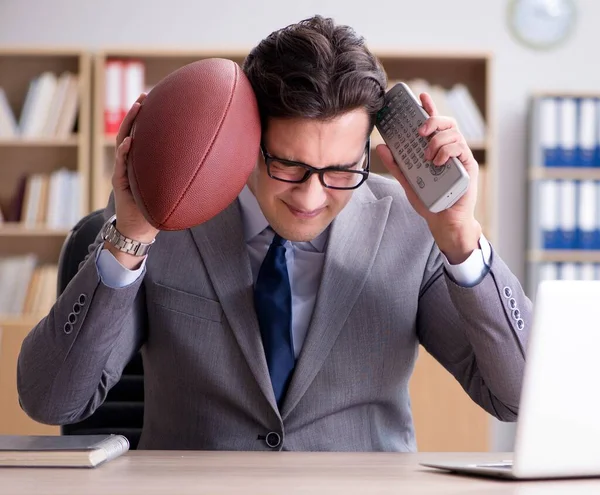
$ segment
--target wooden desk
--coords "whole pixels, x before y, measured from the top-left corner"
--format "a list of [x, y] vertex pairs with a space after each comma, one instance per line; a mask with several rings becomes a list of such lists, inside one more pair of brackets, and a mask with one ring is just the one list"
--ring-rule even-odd
[[[361, 494], [417, 494], [421, 495], [436, 494], [452, 495], [457, 494], [579, 495], [600, 493], [600, 480], [550, 481], [519, 482], [481, 479], [441, 473], [418, 466], [421, 461], [451, 457], [472, 458], [473, 454], [462, 454], [315, 453], [277, 453], [181, 452], [135, 451], [95, 469], [22, 469], [0, 468], [0, 493], [24, 495], [35, 494], [63, 495], [71, 493], [95, 495], [142, 494], [180, 495], [191, 494], [286, 494]], [[506, 454], [485, 454], [476, 456], [490, 461], [506, 458]]]

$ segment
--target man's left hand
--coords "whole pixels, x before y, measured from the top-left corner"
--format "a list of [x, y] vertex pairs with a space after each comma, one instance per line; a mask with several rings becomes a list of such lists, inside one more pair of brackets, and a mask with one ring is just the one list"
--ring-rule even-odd
[[456, 121], [449, 117], [439, 116], [432, 98], [426, 93], [422, 93], [420, 97], [423, 107], [430, 116], [419, 129], [419, 134], [426, 137], [432, 136], [425, 151], [425, 159], [437, 166], [443, 165], [452, 157], [458, 158], [465, 168], [470, 178], [470, 183], [467, 192], [450, 208], [437, 213], [432, 213], [427, 209], [413, 190], [396, 163], [388, 147], [384, 143], [378, 146], [377, 151], [387, 169], [401, 183], [412, 206], [426, 221], [437, 245], [451, 264], [459, 264], [466, 260], [473, 251], [477, 248], [482, 229], [474, 214], [477, 196], [478, 164], [464, 137], [458, 129]]

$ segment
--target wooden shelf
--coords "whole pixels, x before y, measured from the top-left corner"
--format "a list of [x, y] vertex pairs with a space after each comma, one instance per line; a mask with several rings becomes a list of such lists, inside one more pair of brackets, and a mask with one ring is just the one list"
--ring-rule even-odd
[[528, 252], [528, 261], [536, 263], [551, 262], [578, 263], [600, 263], [600, 250], [585, 250], [532, 250]]
[[[12, 207], [17, 197], [30, 198], [39, 197], [49, 203], [50, 190], [58, 184], [59, 189], [55, 197], [80, 199], [79, 207], [70, 201], [61, 202], [61, 207], [75, 212], [78, 217], [89, 212], [91, 121], [91, 54], [83, 50], [46, 47], [0, 48], [0, 86], [4, 91], [16, 121], [20, 124], [25, 102], [33, 80], [50, 71], [57, 79], [46, 77], [49, 93], [62, 85], [66, 79], [60, 77], [66, 72], [77, 77], [77, 91], [71, 79], [65, 92], [63, 101], [77, 101], [77, 113], [71, 128], [71, 114], [68, 124], [70, 128], [54, 133], [65, 137], [44, 136], [42, 132], [35, 133], [37, 137], [0, 137], [0, 204], [5, 218], [15, 218], [16, 213]], [[42, 293], [34, 306], [30, 298], [27, 310], [36, 314], [0, 314], [0, 434], [58, 434], [61, 430], [55, 426], [40, 425], [26, 416], [20, 407], [16, 387], [16, 363], [23, 339], [45, 315], [38, 314], [56, 299], [56, 266], [69, 228], [50, 228], [45, 225], [45, 219], [38, 215], [39, 225], [27, 226], [18, 222], [0, 223], [0, 259], [31, 254], [36, 257], [37, 273], [33, 275], [30, 264], [26, 272], [18, 272], [24, 284], [17, 284], [12, 273], [7, 278], [0, 274], [0, 283], [6, 284], [21, 295], [28, 277], [30, 292], [34, 280]], [[62, 169], [78, 173], [77, 180], [80, 188], [74, 197], [70, 176], [65, 182], [48, 180], [50, 175]], [[22, 308], [2, 305], [1, 311], [17, 311]], [[34, 174], [38, 176], [34, 188], [31, 181], [24, 187]], [[21, 219], [27, 207], [21, 207]]]
[[91, 122], [91, 55], [86, 51], [63, 48], [53, 49], [49, 47], [0, 48], [0, 85], [6, 93], [9, 105], [18, 121], [20, 120], [31, 82], [45, 72], [52, 72], [57, 78], [66, 71], [78, 76], [77, 115], [72, 134], [65, 138], [51, 137], [28, 137], [0, 138], [0, 205], [7, 208], [22, 176], [37, 173], [50, 173], [61, 168], [79, 172], [81, 187], [81, 212], [85, 215], [89, 210], [89, 189]]
[[563, 91], [549, 90], [551, 91], [535, 91], [531, 94], [532, 98], [541, 98], [545, 97], [554, 98], [570, 97], [577, 98], [583, 98], [588, 97], [595, 98], [600, 97], [600, 92], [591, 90], [587, 91], [573, 91], [569, 90]]
[[74, 135], [66, 139], [50, 138], [0, 138], [0, 147], [19, 147], [23, 148], [36, 147], [60, 147], [77, 146], [81, 143], [78, 135]]
[[562, 179], [571, 180], [600, 180], [600, 168], [558, 167], [550, 167], [532, 166], [529, 171], [529, 179], [532, 180], [554, 179], [558, 180]]
[[5, 223], [0, 225], [0, 237], [11, 237], [15, 236], [36, 237], [64, 237], [69, 233], [69, 229], [55, 229], [44, 226], [26, 226], [19, 223]]

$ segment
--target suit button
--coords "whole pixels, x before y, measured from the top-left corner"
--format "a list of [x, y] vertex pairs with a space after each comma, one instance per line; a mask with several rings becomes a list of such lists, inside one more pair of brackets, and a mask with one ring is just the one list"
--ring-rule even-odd
[[512, 313], [513, 317], [515, 320], [519, 320], [520, 318], [520, 310], [518, 309], [514, 309]]
[[510, 298], [512, 295], [512, 291], [509, 287], [505, 287], [503, 290], [504, 294], [506, 298]]
[[517, 327], [519, 330], [523, 330], [524, 326], [524, 322], [523, 319], [520, 318], [516, 321]]
[[65, 334], [69, 334], [72, 332], [73, 328], [71, 324], [72, 323], [66, 322], [64, 326], [64, 332]]
[[81, 309], [81, 305], [79, 303], [75, 303], [73, 307], [73, 313], [77, 315], [78, 314], [79, 314]]
[[278, 448], [281, 444], [281, 436], [276, 432], [270, 432], [266, 435], [265, 440], [267, 445], [271, 448]]
[[515, 299], [514, 298], [510, 298], [508, 302], [510, 309], [512, 310], [516, 309], [517, 305], [517, 303]]
[[77, 316], [73, 312], [69, 314], [68, 319], [69, 323], [74, 324], [77, 320]]
[[81, 293], [78, 300], [78, 302], [82, 307], [85, 303], [87, 298], [85, 294]]

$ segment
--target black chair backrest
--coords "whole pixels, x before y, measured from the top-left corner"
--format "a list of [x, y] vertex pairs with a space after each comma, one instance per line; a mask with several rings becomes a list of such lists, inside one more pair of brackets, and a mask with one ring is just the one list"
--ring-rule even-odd
[[[131, 449], [136, 449], [140, 438], [143, 422], [143, 402], [144, 398], [143, 379], [143, 367], [140, 353], [137, 353], [124, 369], [121, 379], [109, 392], [103, 404], [89, 417], [79, 422], [62, 426], [61, 431], [63, 435], [88, 434], [103, 434], [110, 433], [121, 434], [128, 438]], [[61, 249], [58, 265], [57, 294], [61, 294], [78, 271], [79, 266], [88, 254], [88, 248], [94, 241], [104, 222], [103, 210], [97, 210], [84, 217], [71, 229]]]

